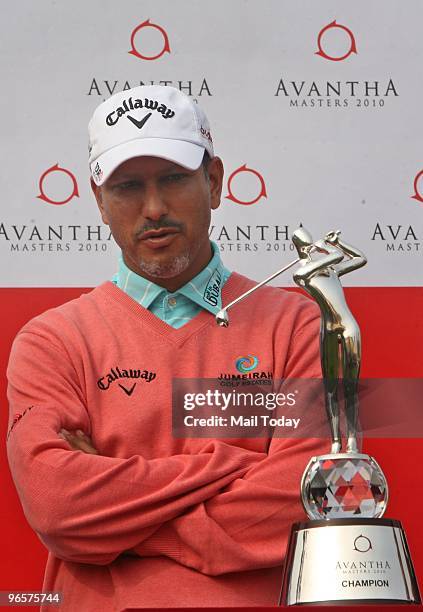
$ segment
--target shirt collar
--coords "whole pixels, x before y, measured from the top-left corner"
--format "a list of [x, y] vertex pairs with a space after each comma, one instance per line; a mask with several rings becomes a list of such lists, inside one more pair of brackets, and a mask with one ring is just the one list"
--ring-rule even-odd
[[222, 307], [221, 294], [222, 287], [230, 275], [230, 271], [226, 269], [221, 260], [217, 243], [211, 242], [213, 255], [211, 260], [204, 269], [186, 284], [175, 292], [172, 293], [130, 270], [126, 265], [121, 254], [119, 258], [119, 269], [112, 279], [115, 284], [134, 299], [147, 310], [161, 293], [165, 295], [183, 295], [197, 305], [213, 314], [217, 314]]

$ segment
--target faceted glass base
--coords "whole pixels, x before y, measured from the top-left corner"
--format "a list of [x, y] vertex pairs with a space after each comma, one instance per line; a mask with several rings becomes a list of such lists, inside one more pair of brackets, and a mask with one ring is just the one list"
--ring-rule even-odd
[[375, 460], [369, 455], [350, 453], [332, 454], [316, 457], [311, 460], [304, 473], [301, 488], [303, 505], [310, 519], [373, 518], [381, 517], [386, 508], [388, 499], [388, 489], [385, 477], [381, 469]]

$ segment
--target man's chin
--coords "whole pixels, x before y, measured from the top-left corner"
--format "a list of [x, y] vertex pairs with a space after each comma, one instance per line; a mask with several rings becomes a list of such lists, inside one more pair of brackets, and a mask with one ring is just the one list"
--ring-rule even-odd
[[190, 259], [188, 255], [184, 254], [175, 257], [167, 261], [148, 261], [143, 260], [139, 262], [139, 267], [141, 274], [145, 274], [147, 276], [160, 279], [167, 279], [176, 277], [183, 273], [188, 267], [190, 263]]

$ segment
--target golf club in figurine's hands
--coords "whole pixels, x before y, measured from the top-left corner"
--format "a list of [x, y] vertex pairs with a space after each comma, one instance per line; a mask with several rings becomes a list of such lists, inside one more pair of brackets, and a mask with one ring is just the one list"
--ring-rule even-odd
[[[420, 596], [404, 532], [399, 521], [380, 518], [386, 510], [388, 499], [388, 488], [386, 478], [374, 458], [359, 452], [358, 433], [358, 415], [359, 407], [358, 388], [361, 360], [361, 338], [359, 326], [347, 305], [340, 277], [365, 265], [368, 261], [362, 252], [340, 239], [340, 230], [327, 232], [323, 239], [314, 241], [310, 233], [302, 226], [294, 232], [292, 239], [299, 257], [231, 302], [216, 315], [216, 322], [223, 327], [229, 326], [228, 310], [265, 284], [296, 264], [301, 264], [294, 274], [294, 281], [314, 299], [321, 311], [320, 350], [326, 412], [331, 432], [331, 452], [311, 459], [303, 475], [301, 483], [301, 497], [304, 508], [310, 520], [293, 525], [286, 560], [281, 600], [286, 605], [338, 603], [378, 604], [385, 603], [420, 603]], [[346, 450], [342, 453], [341, 408], [338, 396], [340, 384], [343, 391], [343, 404], [346, 426]]]

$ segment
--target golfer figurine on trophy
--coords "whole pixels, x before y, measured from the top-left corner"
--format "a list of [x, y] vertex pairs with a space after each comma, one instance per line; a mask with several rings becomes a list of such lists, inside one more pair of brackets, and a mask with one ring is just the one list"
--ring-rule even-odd
[[[326, 408], [332, 435], [332, 453], [340, 453], [342, 445], [340, 426], [340, 411], [338, 397], [338, 387], [341, 371], [345, 390], [345, 413], [347, 424], [347, 452], [357, 452], [358, 394], [358, 383], [361, 360], [361, 339], [359, 327], [346, 303], [343, 289], [338, 277], [363, 266], [368, 262], [366, 258], [360, 251], [338, 239], [340, 231], [328, 233], [323, 240], [314, 243], [308, 231], [301, 227], [294, 232], [292, 239], [300, 258], [301, 266], [294, 275], [294, 281], [308, 293], [317, 303], [321, 310], [320, 355], [325, 391]], [[313, 261], [310, 252], [317, 251], [323, 255]]]
[[[285, 563], [285, 571], [281, 599], [285, 605], [322, 604], [343, 604], [420, 603], [420, 596], [404, 532], [399, 521], [381, 518], [388, 503], [388, 488], [386, 478], [376, 461], [368, 455], [359, 452], [358, 431], [359, 396], [358, 387], [361, 359], [361, 340], [359, 327], [347, 305], [339, 277], [367, 264], [366, 257], [357, 249], [340, 239], [340, 231], [329, 231], [323, 239], [314, 242], [310, 234], [303, 226], [293, 233], [292, 239], [298, 253], [298, 258], [233, 301], [220, 311], [216, 317], [217, 323], [225, 328], [229, 323], [227, 311], [254, 291], [297, 263], [301, 264], [294, 275], [294, 280], [317, 302], [321, 312], [320, 348], [326, 411], [331, 433], [331, 452], [311, 459], [305, 470], [301, 484], [301, 497], [305, 511], [311, 520], [293, 525]], [[341, 404], [344, 408], [346, 427], [346, 450], [342, 453]], [[338, 401], [340, 382], [342, 380], [343, 402]]]

